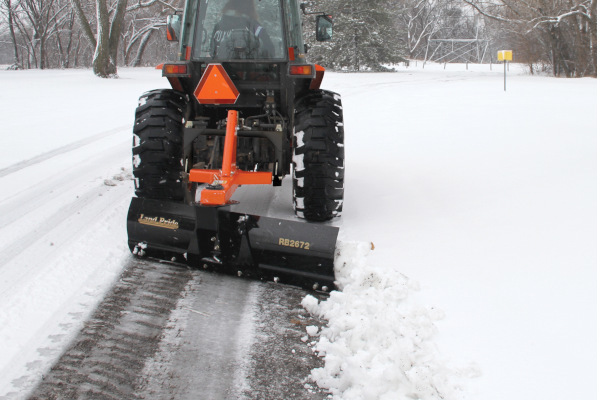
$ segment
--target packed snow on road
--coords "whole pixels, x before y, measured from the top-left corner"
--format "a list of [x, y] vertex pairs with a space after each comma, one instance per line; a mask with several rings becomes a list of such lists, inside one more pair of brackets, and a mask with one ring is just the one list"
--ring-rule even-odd
[[[322, 87], [340, 93], [344, 107], [346, 166], [344, 213], [333, 223], [341, 228], [335, 269], [340, 289], [323, 302], [308, 293], [301, 305], [327, 320], [326, 327], [309, 326], [299, 339], [323, 357], [324, 365], [309, 374], [316, 384], [329, 390], [333, 399], [593, 399], [596, 392], [596, 79], [561, 79], [528, 75], [517, 65], [511, 65], [505, 92], [502, 65], [441, 65], [414, 63], [393, 73], [327, 73]], [[0, 399], [23, 399], [66, 347], [121, 272], [130, 256], [126, 242], [126, 213], [133, 190], [131, 171], [131, 127], [138, 96], [145, 91], [168, 86], [158, 70], [149, 69], [120, 69], [119, 79], [101, 80], [87, 70], [39, 71], [0, 71], [2, 123], [0, 165]], [[281, 188], [270, 188], [268, 216], [293, 218], [290, 181]], [[243, 202], [266, 195], [239, 192]]]

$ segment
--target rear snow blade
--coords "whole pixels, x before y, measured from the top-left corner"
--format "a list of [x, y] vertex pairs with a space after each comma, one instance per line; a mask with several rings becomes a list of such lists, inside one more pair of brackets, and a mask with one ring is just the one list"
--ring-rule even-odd
[[228, 206], [211, 206], [188, 205], [176, 202], [138, 198], [132, 198], [128, 214], [127, 226], [129, 248], [135, 255], [146, 256], [237, 275], [263, 279], [271, 279], [303, 287], [327, 291], [334, 288], [334, 277], [333, 266], [338, 228], [325, 225], [244, 214], [230, 211]]

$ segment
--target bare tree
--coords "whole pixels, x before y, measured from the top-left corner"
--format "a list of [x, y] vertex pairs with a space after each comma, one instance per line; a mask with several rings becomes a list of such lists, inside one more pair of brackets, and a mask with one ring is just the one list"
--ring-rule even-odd
[[[135, 67], [140, 66], [144, 52], [153, 34], [166, 24], [163, 21], [152, 24], [146, 25], [139, 30], [136, 30], [132, 22], [132, 31], [124, 53], [124, 63]], [[131, 54], [135, 51], [135, 55], [134, 60], [130, 61]]]
[[27, 67], [31, 66], [42, 69], [46, 68], [48, 63], [46, 49], [47, 41], [55, 26], [57, 18], [60, 14], [60, 10], [57, 11], [56, 5], [54, 0], [45, 1], [39, 0], [22, 0], [19, 4], [18, 12], [14, 14], [13, 22], [22, 39], [22, 46], [27, 47]]
[[14, 2], [11, 0], [3, 0], [0, 4], [0, 10], [3, 12], [1, 13], [6, 15], [10, 37], [13, 47], [14, 55], [14, 59], [13, 64], [15, 68], [20, 68], [20, 63], [17, 40], [15, 32], [15, 15]]
[[489, 19], [499, 22], [508, 39], [526, 53], [519, 56], [531, 63], [534, 58], [543, 57], [550, 62], [555, 76], [563, 75], [568, 77], [590, 75], [597, 76], [597, 0], [504, 0], [496, 2], [491, 2], [480, 0], [462, 0]]
[[56, 44], [58, 49], [57, 56], [58, 58], [57, 63], [62, 68], [69, 68], [71, 63], [71, 54], [74, 42], [75, 31], [74, 33], [75, 22], [74, 13], [71, 9], [61, 20], [54, 34]]
[[[122, 34], [123, 48], [123, 63], [126, 65], [137, 66], [141, 65], [143, 56], [146, 49], [151, 46], [158, 48], [163, 48], [160, 44], [152, 40], [156, 33], [166, 26], [166, 15], [175, 13], [182, 5], [183, 1], [179, 0], [172, 0], [168, 2], [156, 0], [151, 0], [144, 3], [139, 2], [129, 7], [124, 30]], [[162, 54], [162, 60], [167, 55]], [[160, 39], [165, 40], [164, 34]]]
[[85, 34], [95, 50], [92, 63], [93, 72], [98, 76], [104, 78], [116, 76], [117, 70], [117, 64], [118, 46], [126, 10], [127, 10], [128, 0], [94, 0], [96, 23], [94, 34], [93, 26], [85, 12], [84, 5], [81, 0], [71, 0], [76, 14]]
[[[92, 63], [93, 71], [97, 76], [106, 78], [116, 76], [120, 43], [123, 38], [126, 14], [139, 10], [155, 6], [159, 6], [166, 9], [174, 9], [174, 0], [140, 0], [130, 5], [133, 0], [95, 0], [92, 8], [89, 3], [82, 3], [87, 0], [71, 0], [76, 14], [86, 36], [95, 49]], [[134, 43], [139, 41], [140, 45], [136, 59], [140, 59], [153, 31], [157, 26], [155, 21], [150, 29], [143, 30], [143, 35], [138, 35], [133, 38]], [[89, 11], [85, 9], [92, 9], [93, 13]]]
[[14, 63], [20, 68], [37, 68], [68, 67], [68, 61], [72, 55], [73, 49], [72, 42], [77, 29], [74, 23], [72, 11], [68, 0], [1, 0], [2, 10], [8, 23], [10, 36], [13, 47]]
[[408, 56], [413, 59], [423, 54], [423, 50], [426, 46], [427, 40], [440, 30], [440, 9], [438, 0], [407, 0], [399, 3], [403, 5], [403, 9], [396, 15], [400, 15], [401, 28], [405, 33]]

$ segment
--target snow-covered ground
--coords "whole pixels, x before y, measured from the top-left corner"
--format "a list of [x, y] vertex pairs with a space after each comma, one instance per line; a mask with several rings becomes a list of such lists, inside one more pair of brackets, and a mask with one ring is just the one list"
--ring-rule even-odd
[[[503, 89], [502, 66], [436, 66], [414, 66], [389, 74], [327, 74], [322, 87], [342, 93], [346, 134], [346, 192], [343, 218], [336, 222], [341, 228], [337, 268], [342, 290], [320, 304], [312, 297], [305, 298], [304, 307], [329, 319], [328, 327], [318, 334], [312, 326], [307, 333], [326, 361], [323, 369], [313, 371], [313, 378], [342, 399], [462, 398], [479, 400], [594, 399], [596, 392], [596, 80], [531, 77], [511, 65], [506, 93]], [[168, 85], [153, 69], [120, 69], [120, 79], [100, 80], [89, 71], [0, 71], [2, 130], [0, 137], [0, 398], [22, 398], [65, 346], [122, 269], [127, 258], [125, 216], [132, 189], [130, 177], [131, 126], [138, 95], [144, 91]], [[272, 216], [292, 214], [290, 195], [273, 192]]]

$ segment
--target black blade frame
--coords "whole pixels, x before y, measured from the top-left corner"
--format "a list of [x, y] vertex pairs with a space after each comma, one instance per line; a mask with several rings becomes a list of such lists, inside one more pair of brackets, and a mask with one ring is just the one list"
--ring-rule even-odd
[[198, 205], [189, 205], [172, 201], [132, 198], [127, 219], [128, 243], [131, 251], [138, 256], [146, 256], [226, 273], [262, 279], [275, 279], [282, 282], [312, 289], [329, 290], [334, 288], [334, 260], [337, 237], [339, 228], [323, 224], [293, 221], [234, 212], [227, 206], [210, 207]]

